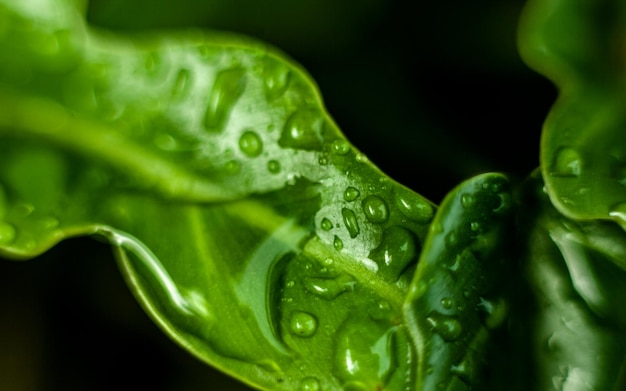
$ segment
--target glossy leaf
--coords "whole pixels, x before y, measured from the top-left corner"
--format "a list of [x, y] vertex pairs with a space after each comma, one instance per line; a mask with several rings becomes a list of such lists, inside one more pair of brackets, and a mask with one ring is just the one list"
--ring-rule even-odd
[[[417, 350], [418, 364], [415, 390], [499, 389], [485, 372], [484, 361], [486, 351], [492, 348], [493, 339], [490, 335], [506, 323], [510, 302], [504, 291], [501, 276], [511, 270], [513, 263], [511, 258], [508, 233], [512, 226], [513, 208], [511, 190], [507, 180], [502, 174], [484, 174], [462, 183], [445, 198], [430, 228], [404, 308], [407, 325]], [[502, 370], [502, 364], [490, 363], [493, 373]], [[505, 387], [512, 388], [511, 381]]]
[[552, 201], [560, 211], [572, 219], [612, 219], [626, 227], [624, 208], [626, 204], [626, 144], [623, 137], [626, 124], [625, 44], [626, 40], [626, 3], [620, 0], [602, 1], [564, 0], [552, 1], [534, 0], [529, 3], [521, 30], [521, 52], [527, 63], [554, 81], [560, 89], [560, 95], [544, 126], [541, 149], [542, 172]]
[[147, 312], [171, 337], [198, 357], [256, 387], [272, 389], [404, 388], [414, 369], [414, 354], [402, 323], [402, 303], [435, 206], [385, 176], [345, 140], [324, 109], [317, 88], [300, 68], [268, 46], [235, 36], [189, 34], [122, 37], [88, 28], [70, 1], [0, 1], [0, 15], [6, 27], [0, 33], [0, 49], [11, 56], [0, 68], [0, 254], [12, 258], [32, 258], [69, 236], [95, 234], [110, 240], [128, 283]]

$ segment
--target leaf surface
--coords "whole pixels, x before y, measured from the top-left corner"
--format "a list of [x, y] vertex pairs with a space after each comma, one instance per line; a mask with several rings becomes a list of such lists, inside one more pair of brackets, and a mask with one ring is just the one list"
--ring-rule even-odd
[[76, 235], [99, 235], [112, 243], [124, 276], [146, 311], [170, 336], [201, 359], [254, 386], [269, 389], [398, 389], [408, 385], [414, 369], [414, 353], [402, 321], [402, 306], [427, 229], [435, 210], [433, 204], [385, 176], [343, 137], [323, 107], [318, 90], [303, 70], [272, 48], [241, 37], [194, 32], [163, 35], [119, 36], [90, 28], [69, 0], [17, 1], [0, 1], [0, 50], [11, 55], [0, 66], [0, 255], [16, 259], [29, 259], [45, 251], [59, 241]]

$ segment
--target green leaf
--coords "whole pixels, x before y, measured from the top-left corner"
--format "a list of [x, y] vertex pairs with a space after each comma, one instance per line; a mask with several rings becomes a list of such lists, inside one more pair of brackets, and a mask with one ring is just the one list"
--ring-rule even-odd
[[[485, 369], [485, 357], [488, 350], [493, 349], [494, 335], [506, 323], [510, 304], [500, 276], [511, 273], [514, 255], [510, 253], [510, 230], [512, 226], [513, 208], [511, 191], [507, 178], [500, 174], [483, 174], [462, 183], [446, 196], [430, 228], [404, 308], [408, 328], [417, 351], [418, 365], [415, 390], [503, 389], [497, 385], [498, 372], [504, 371], [502, 363], [490, 362], [491, 376]], [[502, 385], [510, 389], [514, 382], [509, 378]]]
[[0, 1], [0, 51], [10, 54], [0, 66], [0, 247], [1, 256], [18, 259], [33, 258], [66, 237], [97, 234], [113, 244], [123, 274], [140, 303], [167, 334], [199, 358], [256, 387], [272, 389], [405, 388], [413, 375], [415, 355], [402, 320], [402, 307], [422, 243], [435, 210], [433, 204], [383, 175], [365, 156], [348, 143], [324, 109], [317, 88], [300, 67], [270, 47], [241, 37], [193, 32], [182, 34], [119, 36], [88, 28], [70, 1], [12, 1]]
[[625, 76], [626, 30], [626, 3], [618, 0], [604, 1], [565, 0], [553, 1], [533, 0], [528, 4], [520, 33], [520, 48], [526, 62], [556, 83], [560, 90], [560, 96], [545, 122], [541, 146], [541, 167], [550, 198], [559, 211], [573, 219], [611, 219], [626, 227], [626, 144], [623, 137], [626, 124], [626, 80]]

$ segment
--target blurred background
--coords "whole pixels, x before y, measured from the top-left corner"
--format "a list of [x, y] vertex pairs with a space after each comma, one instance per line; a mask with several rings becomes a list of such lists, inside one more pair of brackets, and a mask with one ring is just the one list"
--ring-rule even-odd
[[[506, 172], [521, 179], [538, 165], [539, 141], [542, 123], [557, 93], [548, 81], [527, 68], [517, 55], [516, 34], [518, 20], [525, 0], [447, 0], [414, 2], [395, 0], [92, 0], [86, 8], [89, 22], [96, 27], [120, 32], [171, 29], [206, 28], [242, 33], [274, 45], [303, 66], [318, 83], [329, 112], [349, 139], [387, 174], [438, 204], [447, 191], [464, 179], [486, 171]], [[108, 245], [86, 238], [63, 242], [44, 256], [28, 262], [0, 261], [0, 390], [15, 391], [38, 390], [53, 391], [131, 389], [168, 390], [244, 390], [248, 388], [202, 364], [168, 339], [145, 315], [122, 280]]]

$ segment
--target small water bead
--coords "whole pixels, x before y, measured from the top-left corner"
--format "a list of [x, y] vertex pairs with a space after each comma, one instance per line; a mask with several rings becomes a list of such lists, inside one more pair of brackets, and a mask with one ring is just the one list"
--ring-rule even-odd
[[0, 245], [4, 245], [12, 243], [15, 239], [16, 235], [16, 230], [14, 226], [10, 224], [2, 222], [0, 222]]
[[320, 226], [322, 230], [327, 231], [331, 230], [333, 227], [333, 225], [331, 221], [327, 218], [323, 218], [321, 221]]
[[444, 315], [437, 312], [433, 312], [426, 318], [426, 322], [430, 325], [432, 329], [446, 341], [450, 342], [455, 341], [459, 337], [463, 330], [461, 323], [455, 317]]
[[318, 321], [316, 317], [310, 314], [305, 312], [296, 311], [292, 313], [290, 325], [291, 331], [294, 334], [301, 337], [309, 337], [313, 336], [316, 332], [318, 327]]
[[300, 385], [300, 390], [303, 391], [320, 391], [321, 387], [320, 383], [318, 379], [314, 377], [307, 377], [303, 379], [302, 378]]
[[178, 71], [175, 81], [172, 88], [172, 97], [177, 98], [182, 96], [186, 91], [191, 84], [190, 80], [191, 78], [190, 71], [183, 68]]
[[362, 153], [358, 153], [356, 156], [356, 161], [360, 163], [364, 163], [368, 161], [368, 159], [366, 155]]
[[475, 197], [471, 194], [465, 193], [467, 194], [462, 194], [461, 199], [461, 203], [463, 207], [467, 208], [471, 208], [475, 203]]
[[268, 171], [273, 174], [277, 174], [280, 173], [281, 169], [281, 167], [280, 162], [279, 162], [276, 160], [270, 160], [269, 162], [268, 160], [267, 167]]
[[348, 231], [351, 238], [355, 238], [359, 234], [360, 230], [356, 216], [354, 212], [350, 209], [346, 208], [342, 208], [342, 214], [344, 223]]
[[350, 144], [345, 140], [339, 139], [332, 142], [331, 149], [333, 153], [339, 155], [343, 155], [347, 154], [350, 150]]
[[337, 236], [335, 236], [333, 242], [333, 248], [334, 246], [335, 250], [340, 251], [342, 250], [344, 245], [342, 239]]
[[343, 196], [345, 201], [350, 202], [351, 202], [357, 199], [360, 195], [360, 194], [359, 190], [353, 187], [347, 187], [344, 192]]
[[233, 68], [220, 71], [216, 77], [208, 101], [207, 107], [204, 118], [204, 125], [207, 130], [214, 131], [218, 131], [222, 130], [224, 124], [231, 110], [244, 91], [246, 84], [246, 73], [244, 69], [240, 68]]
[[371, 223], [379, 224], [383, 223], [387, 221], [389, 216], [389, 211], [387, 205], [383, 199], [378, 196], [374, 195], [370, 195], [363, 200], [362, 205], [363, 210], [366, 217]]
[[450, 298], [442, 298], [441, 301], [441, 306], [445, 309], [449, 309], [453, 307], [454, 303], [454, 301]]
[[369, 257], [378, 264], [379, 270], [383, 277], [391, 281], [397, 281], [401, 274], [414, 259], [416, 259], [417, 251], [413, 234], [409, 231], [402, 227], [397, 226], [393, 226], [383, 230], [381, 244], [370, 252]]
[[475, 221], [474, 221], [470, 223], [470, 227], [471, 231], [475, 232], [479, 232], [481, 228], [481, 224], [479, 222]]
[[323, 166], [323, 165], [327, 165], [329, 162], [328, 157], [324, 155], [321, 155], [318, 159], [318, 163]]
[[241, 169], [241, 164], [237, 161], [234, 160], [227, 162], [224, 167], [227, 174], [231, 175], [235, 175], [239, 173]]
[[263, 148], [263, 143], [259, 135], [255, 132], [251, 130], [246, 130], [248, 131], [243, 132], [239, 140], [239, 147], [243, 154], [249, 157], [255, 157], [259, 156], [262, 152]]
[[291, 280], [287, 282], [286, 285], [287, 288], [293, 288], [295, 285], [295, 281]]
[[400, 187], [396, 188], [394, 193], [396, 206], [403, 215], [416, 222], [421, 223], [426, 223], [431, 221], [434, 214], [434, 209], [427, 200], [405, 188]]
[[580, 175], [581, 167], [581, 161], [579, 153], [571, 148], [563, 147], [556, 151], [552, 165], [550, 174], [559, 177], [577, 177]]
[[174, 151], [178, 149], [178, 142], [174, 137], [166, 133], [162, 133], [155, 136], [153, 140], [155, 145], [160, 149], [166, 151]]

